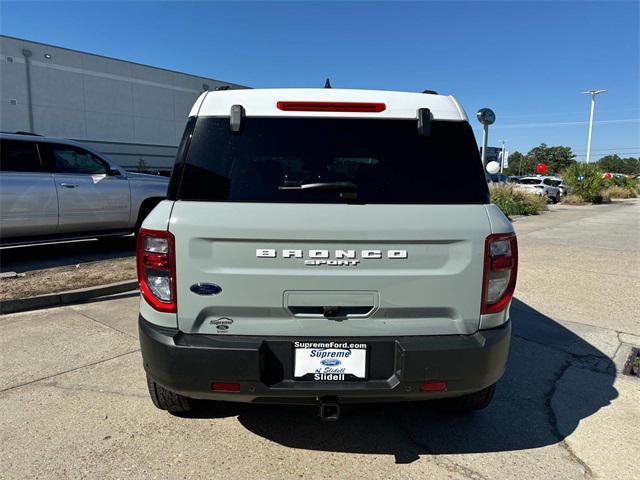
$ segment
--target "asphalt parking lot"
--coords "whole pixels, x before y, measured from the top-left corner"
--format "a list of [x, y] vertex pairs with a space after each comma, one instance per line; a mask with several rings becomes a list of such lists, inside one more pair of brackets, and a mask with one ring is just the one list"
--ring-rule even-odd
[[1, 443], [0, 478], [361, 478], [515, 478], [602, 479], [631, 478], [638, 469], [640, 401], [640, 380], [620, 373], [632, 344], [640, 347], [640, 200], [632, 200], [609, 205], [582, 207], [557, 206], [552, 213], [515, 220], [521, 254], [519, 280], [512, 312], [514, 334], [508, 368], [489, 409], [461, 418], [422, 404], [374, 405], [348, 408], [338, 423], [320, 423], [313, 408], [222, 404], [209, 403], [200, 413], [189, 417], [174, 416], [155, 409], [148, 398], [137, 340], [137, 295], [127, 295], [95, 302], [1, 317], [0, 421]]

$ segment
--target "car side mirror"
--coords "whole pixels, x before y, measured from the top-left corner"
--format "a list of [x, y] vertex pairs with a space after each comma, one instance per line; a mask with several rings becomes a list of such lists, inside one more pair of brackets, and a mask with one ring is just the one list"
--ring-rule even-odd
[[110, 167], [107, 170], [107, 176], [120, 176], [121, 174], [122, 173], [118, 170]]

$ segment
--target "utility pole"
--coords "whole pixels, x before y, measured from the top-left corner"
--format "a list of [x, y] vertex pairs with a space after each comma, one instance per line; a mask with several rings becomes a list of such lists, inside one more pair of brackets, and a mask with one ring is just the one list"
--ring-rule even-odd
[[588, 140], [586, 158], [587, 165], [590, 161], [591, 146], [592, 138], [593, 121], [594, 117], [595, 101], [596, 95], [603, 93], [608, 91], [603, 89], [598, 90], [594, 89], [589, 91], [581, 92], [583, 94], [587, 94], [591, 95], [591, 104], [589, 125], [588, 134]]
[[518, 171], [518, 175], [522, 175], [522, 161], [524, 157], [525, 156], [521, 154], [520, 158]]

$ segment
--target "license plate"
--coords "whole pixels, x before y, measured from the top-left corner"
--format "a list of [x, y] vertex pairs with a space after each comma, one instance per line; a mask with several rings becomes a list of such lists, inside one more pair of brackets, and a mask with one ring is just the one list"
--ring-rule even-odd
[[347, 342], [311, 342], [297, 341], [292, 343], [294, 348], [294, 379], [298, 380], [321, 381], [354, 381], [366, 379], [367, 345]]

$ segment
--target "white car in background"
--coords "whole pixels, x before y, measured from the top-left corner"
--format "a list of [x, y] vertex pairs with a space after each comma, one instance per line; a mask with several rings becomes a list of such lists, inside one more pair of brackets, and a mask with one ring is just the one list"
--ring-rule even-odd
[[550, 177], [534, 176], [520, 178], [518, 181], [517, 187], [527, 192], [545, 197], [549, 202], [558, 203], [561, 195], [560, 190], [561, 189], [554, 185], [554, 180]]
[[560, 190], [560, 196], [563, 197], [567, 195], [568, 195], [569, 188], [567, 184], [564, 183], [563, 179], [556, 177], [552, 178], [551, 179], [552, 185], [556, 187]]

